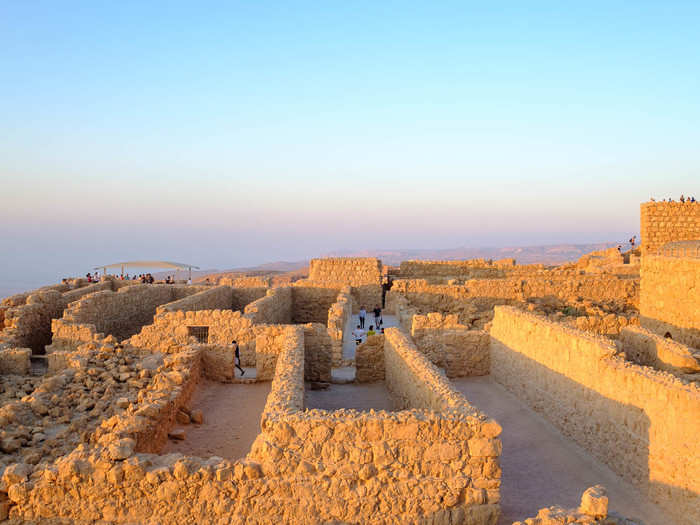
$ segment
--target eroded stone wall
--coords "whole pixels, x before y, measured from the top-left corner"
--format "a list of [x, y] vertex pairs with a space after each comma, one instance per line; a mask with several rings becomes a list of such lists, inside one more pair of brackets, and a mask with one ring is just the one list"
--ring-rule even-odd
[[332, 348], [332, 341], [326, 326], [319, 323], [309, 323], [304, 325], [304, 341], [305, 355], [304, 359], [305, 367], [305, 380], [317, 382], [330, 382], [332, 362], [331, 354]]
[[31, 367], [30, 361], [31, 349], [27, 348], [10, 348], [8, 349], [0, 350], [0, 375], [6, 375], [10, 374], [19, 375], [25, 375], [29, 374]]
[[456, 314], [446, 315], [438, 313], [430, 313], [426, 315], [414, 315], [412, 319], [411, 336], [418, 349], [428, 357], [433, 364], [444, 369], [447, 377], [459, 377], [488, 375], [490, 371], [490, 339], [487, 332], [480, 330], [471, 330], [466, 326], [459, 323]]
[[565, 434], [587, 449], [624, 478], [638, 486], [654, 501], [662, 505], [679, 524], [690, 525], [700, 521], [700, 510], [697, 495], [700, 490], [700, 442], [694, 437], [700, 434], [700, 390], [697, 385], [682, 381], [670, 374], [634, 364], [619, 356], [617, 348], [611, 341], [581, 332], [510, 307], [497, 307], [491, 331], [492, 374], [495, 379], [535, 409], [543, 414]]
[[303, 280], [295, 282], [292, 288], [293, 292], [293, 308], [292, 321], [296, 324], [303, 324], [311, 322], [323, 323], [327, 325], [329, 312], [330, 308], [336, 301], [339, 294], [344, 286], [330, 287]]
[[643, 256], [654, 254], [666, 243], [676, 241], [700, 239], [700, 202], [693, 203], [689, 202], [645, 202], [640, 205], [641, 248]]
[[382, 274], [383, 270], [381, 260], [374, 258], [325, 258], [311, 260], [309, 270], [309, 282], [317, 286], [338, 289], [350, 284], [354, 301], [355, 311], [364, 306], [368, 311], [382, 304]]
[[352, 299], [349, 285], [338, 294], [335, 304], [334, 302], [328, 310], [328, 321], [327, 330], [332, 342], [331, 358], [333, 367], [338, 367], [342, 366], [343, 360], [343, 341], [345, 336], [345, 332], [352, 315]]
[[687, 258], [646, 255], [642, 258], [640, 304], [640, 325], [660, 335], [670, 334], [673, 339], [690, 346], [700, 349], [700, 258]]

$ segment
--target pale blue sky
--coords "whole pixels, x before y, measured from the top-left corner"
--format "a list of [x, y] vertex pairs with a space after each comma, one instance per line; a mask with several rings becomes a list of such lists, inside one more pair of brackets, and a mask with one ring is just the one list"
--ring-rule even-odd
[[0, 2], [0, 268], [6, 277], [43, 281], [85, 272], [93, 264], [133, 258], [165, 258], [222, 268], [285, 259], [300, 259], [339, 249], [516, 245], [619, 240], [638, 230], [639, 202], [698, 191], [700, 128], [700, 4], [696, 2], [519, 2], [498, 4], [459, 2], [160, 2], [16, 2]]

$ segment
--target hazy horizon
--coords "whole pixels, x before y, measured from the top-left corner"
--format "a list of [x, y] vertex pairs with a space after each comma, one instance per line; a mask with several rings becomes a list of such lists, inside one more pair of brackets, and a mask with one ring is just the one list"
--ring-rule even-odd
[[639, 230], [639, 202], [698, 193], [700, 128], [698, 23], [700, 3], [594, 2], [564, 5], [554, 2], [489, 4], [442, 3], [438, 5], [385, 2], [253, 4], [238, 2], [194, 4], [182, 2], [60, 5], [35, 1], [0, 5], [0, 207], [0, 282], [45, 283], [110, 262], [134, 259], [184, 260], [204, 268], [253, 266], [265, 261], [297, 260], [339, 250], [358, 250], [399, 246], [432, 248], [496, 245], [524, 245], [624, 241]]

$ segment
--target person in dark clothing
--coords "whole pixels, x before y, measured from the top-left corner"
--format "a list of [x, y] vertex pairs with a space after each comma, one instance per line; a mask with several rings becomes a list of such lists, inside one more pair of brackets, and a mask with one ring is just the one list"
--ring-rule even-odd
[[373, 311], [375, 320], [375, 326], [379, 327], [381, 323], [381, 309], [378, 305]]
[[234, 345], [235, 349], [235, 367], [241, 372], [241, 376], [245, 375], [244, 374], [244, 370], [241, 368], [240, 363], [240, 356], [239, 345], [238, 345], [236, 340], [233, 340], [232, 343]]

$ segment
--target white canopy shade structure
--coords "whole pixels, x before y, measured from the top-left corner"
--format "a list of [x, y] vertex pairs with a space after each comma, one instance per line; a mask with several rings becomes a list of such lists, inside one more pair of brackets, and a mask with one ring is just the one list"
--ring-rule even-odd
[[126, 262], [122, 262], [99, 266], [94, 268], [96, 270], [102, 269], [104, 274], [106, 274], [108, 268], [120, 268], [122, 276], [124, 274], [124, 270], [129, 266], [143, 268], [151, 268], [162, 269], [169, 268], [179, 270], [189, 270], [189, 277], [191, 280], [191, 274], [192, 268], [199, 269], [199, 267], [190, 264], [167, 261], [128, 261]]

